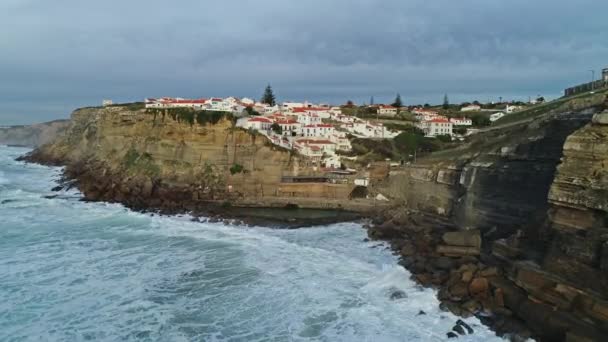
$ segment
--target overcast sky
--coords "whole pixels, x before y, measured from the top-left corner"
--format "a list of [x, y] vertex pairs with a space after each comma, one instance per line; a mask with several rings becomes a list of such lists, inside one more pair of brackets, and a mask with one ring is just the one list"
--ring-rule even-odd
[[0, 125], [35, 122], [67, 117], [75, 107], [100, 104], [105, 97], [117, 102], [141, 100], [145, 97], [172, 96], [187, 97], [234, 96], [259, 98], [266, 84], [272, 85], [279, 100], [302, 100], [343, 103], [347, 100], [367, 103], [372, 95], [376, 102], [390, 102], [399, 92], [406, 104], [441, 102], [445, 92], [452, 102], [520, 98], [541, 94], [548, 97], [560, 97], [563, 87], [591, 80], [592, 67], [598, 78], [601, 67], [608, 67], [608, 0], [342, 0], [233, 0], [211, 1], [189, 0], [0, 0]]

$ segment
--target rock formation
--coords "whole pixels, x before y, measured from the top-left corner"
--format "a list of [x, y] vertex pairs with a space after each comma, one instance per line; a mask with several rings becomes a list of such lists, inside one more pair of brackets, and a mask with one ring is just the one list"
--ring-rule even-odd
[[57, 120], [55, 121], [30, 125], [13, 126], [5, 127], [0, 127], [0, 144], [33, 147], [37, 147], [52, 142], [64, 132], [69, 125], [69, 120]]
[[604, 94], [590, 102], [569, 104], [564, 110], [529, 121], [484, 133], [462, 148], [434, 155], [418, 164], [393, 172], [384, 186], [380, 186], [378, 191], [389, 195], [399, 205], [376, 220], [376, 225], [369, 229], [373, 238], [389, 239], [402, 258], [402, 264], [409, 269], [415, 279], [424, 285], [438, 287], [443, 309], [463, 316], [476, 315], [502, 335], [515, 332], [523, 337], [532, 336], [544, 341], [601, 341], [608, 335], [608, 182], [608, 113], [603, 111], [608, 103]]

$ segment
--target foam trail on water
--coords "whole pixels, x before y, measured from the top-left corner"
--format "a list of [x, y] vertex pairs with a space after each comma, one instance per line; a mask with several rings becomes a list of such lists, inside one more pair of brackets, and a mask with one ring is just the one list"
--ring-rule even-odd
[[[28, 151], [23, 149], [0, 147], [0, 321], [0, 341], [64, 341], [87, 340], [112, 341], [121, 340], [132, 341], [443, 341], [458, 317], [438, 310], [438, 302], [432, 290], [420, 288], [409, 279], [409, 273], [397, 265], [397, 260], [383, 244], [363, 241], [367, 232], [357, 223], [344, 223], [307, 229], [287, 230], [192, 222], [188, 216], [164, 217], [133, 212], [117, 204], [78, 202], [76, 190], [58, 194], [51, 191], [61, 169], [15, 162], [14, 158]], [[473, 335], [461, 337], [459, 341], [484, 341], [499, 340], [473, 317], [466, 320], [476, 331]], [[404, 291], [406, 298], [391, 301], [390, 296], [394, 291]]]

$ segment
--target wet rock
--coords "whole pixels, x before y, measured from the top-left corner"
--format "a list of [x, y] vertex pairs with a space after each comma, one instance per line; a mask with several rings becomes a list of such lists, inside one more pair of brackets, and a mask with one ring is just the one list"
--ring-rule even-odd
[[489, 288], [489, 284], [487, 279], [485, 278], [474, 278], [469, 285], [469, 292], [471, 296], [484, 298], [488, 295], [487, 294]]
[[459, 326], [458, 324], [453, 326], [452, 330], [460, 335], [466, 335], [465, 329], [460, 325]]
[[498, 269], [495, 267], [489, 267], [479, 271], [478, 275], [481, 277], [490, 277], [498, 275]]
[[397, 300], [407, 298], [407, 294], [403, 291], [394, 289], [395, 290], [392, 290], [390, 297], [391, 300]]
[[480, 249], [477, 247], [450, 246], [444, 245], [439, 245], [436, 249], [438, 253], [447, 256], [457, 257], [462, 256], [475, 256], [480, 254]]
[[459, 319], [460, 320], [457, 320], [456, 324], [465, 328], [466, 329], [468, 334], [473, 334], [474, 332], [474, 330], [465, 322]]
[[449, 332], [446, 334], [448, 338], [458, 338], [458, 335], [456, 333], [452, 332]]
[[502, 289], [501, 288], [497, 288], [494, 292], [494, 303], [499, 307], [504, 307], [505, 303], [504, 302], [504, 294]]
[[461, 280], [464, 282], [469, 283], [472, 279], [474, 274], [473, 271], [467, 270], [462, 273]]
[[450, 287], [449, 290], [450, 296], [453, 300], [457, 300], [459, 301], [469, 296], [469, 292], [467, 283], [459, 282]]
[[461, 309], [464, 311], [474, 314], [477, 313], [481, 309], [481, 305], [478, 301], [474, 300], [470, 300], [461, 305]]
[[454, 266], [454, 262], [451, 258], [445, 257], [440, 257], [435, 260], [435, 267], [441, 269], [446, 270], [450, 270]]
[[409, 241], [405, 243], [404, 244], [400, 250], [401, 255], [406, 256], [411, 256], [415, 254], [416, 250], [415, 246], [410, 242]]
[[432, 278], [430, 274], [426, 273], [422, 273], [415, 276], [417, 281], [423, 285], [424, 286], [428, 286], [431, 284], [432, 280]]
[[422, 310], [420, 310], [417, 315], [417, 316], [426, 315], [426, 312]]
[[444, 311], [448, 311], [454, 314], [455, 315], [459, 316], [463, 313], [460, 307], [457, 303], [450, 301], [445, 301], [440, 304], [440, 309]]
[[442, 235], [442, 239], [445, 244], [452, 246], [472, 247], [481, 248], [481, 238], [479, 230], [472, 230], [470, 231], [449, 232]]

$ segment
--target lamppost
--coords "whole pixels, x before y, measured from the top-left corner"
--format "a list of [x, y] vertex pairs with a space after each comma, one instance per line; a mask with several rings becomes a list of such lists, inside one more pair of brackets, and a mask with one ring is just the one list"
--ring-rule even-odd
[[593, 70], [588, 70], [591, 72], [592, 76], [591, 86], [591, 90], [594, 90], [595, 75], [595, 71]]

